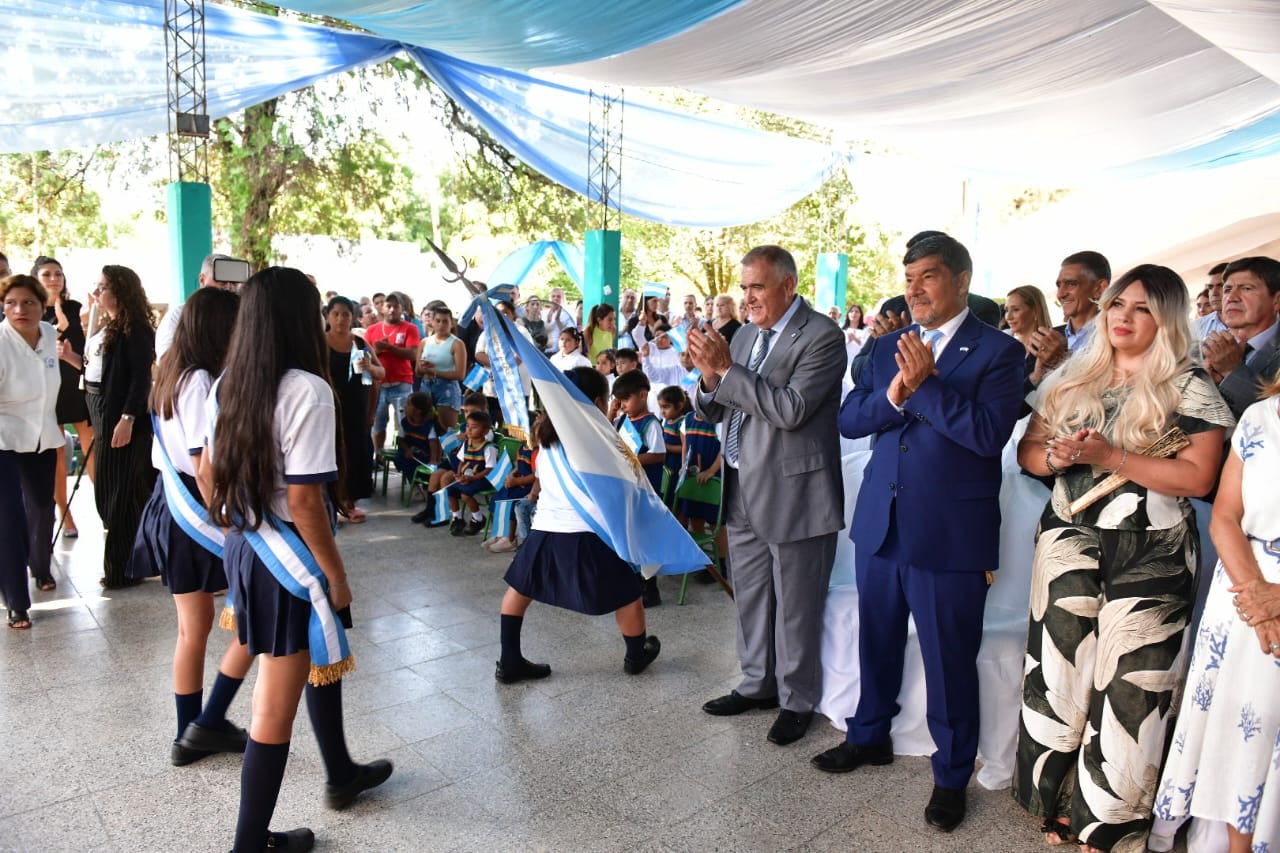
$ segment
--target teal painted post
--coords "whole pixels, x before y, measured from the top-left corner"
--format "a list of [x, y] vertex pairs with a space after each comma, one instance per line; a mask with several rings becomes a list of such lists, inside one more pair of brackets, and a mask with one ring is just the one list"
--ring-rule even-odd
[[839, 308], [843, 318], [846, 307], [848, 276], [848, 255], [844, 253], [820, 253], [817, 257], [815, 276], [815, 310], [825, 313], [833, 306]]
[[[592, 230], [585, 233], [584, 249], [585, 261], [584, 267], [583, 318], [584, 327], [589, 322], [590, 312], [595, 305], [606, 303], [617, 309], [619, 300], [621, 245], [621, 232], [614, 230]], [[591, 342], [586, 340], [583, 349], [589, 349]]]
[[212, 224], [211, 189], [208, 184], [184, 182], [169, 183], [167, 190], [167, 218], [173, 263], [171, 273], [170, 304], [180, 304], [197, 289], [202, 261], [212, 252]]

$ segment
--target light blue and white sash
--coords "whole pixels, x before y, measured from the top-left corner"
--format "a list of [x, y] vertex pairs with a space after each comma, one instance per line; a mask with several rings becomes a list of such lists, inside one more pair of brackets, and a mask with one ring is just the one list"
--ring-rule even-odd
[[171, 516], [181, 529], [196, 543], [219, 558], [223, 556], [224, 535], [222, 530], [212, 523], [207, 510], [190, 491], [169, 456], [161, 438], [159, 418], [153, 412], [151, 417], [155, 442], [158, 446], [162, 463], [163, 493]]
[[[308, 679], [313, 686], [321, 686], [333, 683], [355, 668], [343, 627], [328, 597], [328, 581], [318, 563], [299, 535], [282, 520], [266, 510], [257, 530], [243, 529], [239, 531], [274, 578], [289, 594], [311, 604], [308, 631], [308, 641], [311, 669]], [[217, 416], [217, 393], [221, 377], [212, 386], [211, 397], [214, 402], [208, 441], [213, 442]], [[222, 625], [229, 628], [225, 616], [226, 609], [234, 612], [232, 592], [228, 589]]]

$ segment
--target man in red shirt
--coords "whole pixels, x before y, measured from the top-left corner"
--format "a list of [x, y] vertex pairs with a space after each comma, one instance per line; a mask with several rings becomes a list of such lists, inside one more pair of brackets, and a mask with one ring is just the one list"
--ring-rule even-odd
[[384, 298], [385, 319], [366, 330], [365, 341], [373, 347], [387, 374], [379, 391], [373, 431], [376, 453], [384, 447], [388, 418], [388, 406], [395, 405], [397, 425], [404, 418], [404, 402], [412, 391], [414, 363], [417, 357], [420, 337], [417, 327], [403, 318], [401, 302], [397, 293], [391, 293]]

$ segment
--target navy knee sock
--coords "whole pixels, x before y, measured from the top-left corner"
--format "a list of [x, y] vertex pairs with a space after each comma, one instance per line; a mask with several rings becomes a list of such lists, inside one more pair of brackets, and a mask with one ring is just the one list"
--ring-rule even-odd
[[219, 672], [212, 688], [208, 702], [195, 720], [199, 725], [206, 728], [215, 729], [222, 729], [226, 722], [226, 713], [244, 679], [236, 679]]
[[188, 694], [175, 694], [175, 700], [177, 715], [177, 738], [181, 737], [189, 723], [195, 720], [200, 716], [203, 690]]
[[643, 657], [646, 638], [645, 633], [637, 636], [623, 636], [626, 646], [626, 656], [635, 660], [639, 660]]
[[241, 795], [233, 853], [259, 853], [266, 848], [269, 832], [269, 825], [274, 812], [287, 761], [290, 744], [262, 744], [250, 738], [245, 751], [242, 764]]
[[305, 689], [306, 702], [311, 723], [326, 768], [327, 782], [334, 785], [343, 785], [350, 781], [357, 772], [346, 746], [343, 723], [341, 681], [337, 681], [319, 688], [308, 683]]
[[520, 639], [523, 620], [523, 616], [500, 614], [500, 621], [501, 663], [505, 667], [517, 666], [523, 662]]

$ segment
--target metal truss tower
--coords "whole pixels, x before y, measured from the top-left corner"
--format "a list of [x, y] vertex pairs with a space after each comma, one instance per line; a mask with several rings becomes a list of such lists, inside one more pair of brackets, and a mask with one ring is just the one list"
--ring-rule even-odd
[[171, 179], [176, 182], [208, 184], [208, 156], [207, 141], [210, 129], [206, 92], [205, 39], [205, 0], [165, 0], [165, 32]]
[[624, 99], [622, 90], [607, 86], [603, 91], [590, 90], [589, 98], [587, 196], [589, 207], [598, 205], [599, 213], [598, 228], [602, 230], [620, 229], [621, 173]]

